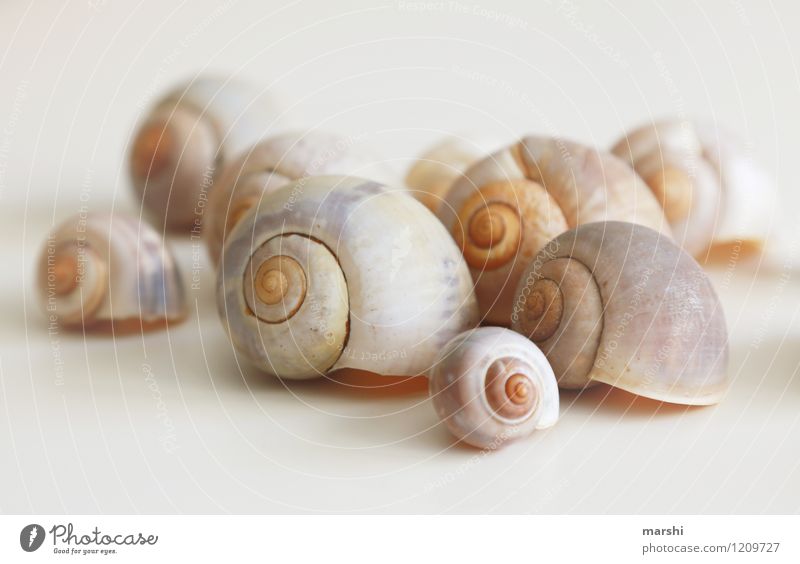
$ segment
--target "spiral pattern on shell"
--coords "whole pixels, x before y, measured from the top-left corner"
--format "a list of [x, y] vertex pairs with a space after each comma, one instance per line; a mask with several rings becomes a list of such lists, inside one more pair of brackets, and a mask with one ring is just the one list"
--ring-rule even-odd
[[459, 243], [473, 275], [481, 313], [485, 322], [505, 326], [510, 325], [514, 294], [521, 275], [532, 259], [547, 242], [568, 229], [584, 223], [614, 219], [639, 223], [669, 234], [667, 221], [656, 199], [635, 172], [617, 157], [580, 144], [555, 138], [525, 137], [521, 141], [478, 162], [451, 186], [438, 210], [438, 216]]
[[487, 136], [448, 136], [427, 149], [418, 158], [409, 169], [406, 176], [405, 183], [416, 198], [433, 212], [437, 212], [453, 182], [475, 163], [505, 144]]
[[512, 328], [535, 342], [548, 358], [561, 387], [579, 389], [597, 382], [603, 382], [639, 395], [671, 403], [704, 405], [719, 402], [727, 389], [728, 341], [723, 310], [709, 279], [693, 258], [662, 234], [643, 226], [622, 222], [599, 222], [580, 226], [557, 237], [534, 259], [521, 279], [516, 295]]
[[430, 394], [437, 414], [456, 437], [476, 447], [495, 449], [510, 441], [526, 436], [536, 430], [554, 425], [558, 417], [559, 401], [557, 386], [554, 374], [542, 352], [524, 337], [510, 330], [496, 327], [483, 327], [457, 336], [443, 348], [430, 375]]
[[680, 120], [664, 120], [634, 129], [617, 142], [612, 149], [613, 153], [627, 161], [642, 177], [662, 204], [677, 241], [686, 251], [703, 261], [714, 251], [736, 246], [739, 252], [758, 252], [765, 243], [775, 205], [775, 189], [765, 173], [752, 160], [743, 144], [728, 132], [713, 124]]
[[477, 324], [477, 308], [468, 270], [454, 242], [433, 215], [403, 189], [393, 190], [375, 182], [351, 177], [322, 176], [305, 178], [265, 195], [258, 210], [252, 209], [234, 229], [226, 246], [218, 275], [218, 310], [237, 353], [263, 370], [281, 378], [298, 379], [316, 377], [341, 368], [354, 368], [387, 375], [412, 375], [426, 373], [440, 349], [451, 337]]
[[39, 260], [38, 289], [43, 308], [64, 327], [121, 333], [160, 328], [182, 320], [186, 314], [185, 294], [179, 270], [171, 253], [155, 230], [133, 218], [122, 215], [93, 213], [77, 215], [63, 222], [48, 238]]

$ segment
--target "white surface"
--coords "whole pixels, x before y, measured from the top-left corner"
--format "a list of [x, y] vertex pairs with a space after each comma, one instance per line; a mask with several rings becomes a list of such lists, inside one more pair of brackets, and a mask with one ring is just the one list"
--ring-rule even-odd
[[[800, 40], [791, 27], [798, 15], [792, 2], [458, 3], [433, 4], [424, 9], [400, 2], [298, 2], [284, 6], [256, 2], [130, 3], [95, 0], [70, 4], [6, 2], [0, 8], [0, 185], [4, 276], [0, 277], [0, 512], [267, 512], [271, 511], [500, 512], [793, 512], [800, 510], [800, 286], [791, 267], [736, 264], [714, 272], [731, 332], [733, 387], [723, 404], [709, 409], [660, 406], [607, 388], [562, 396], [562, 419], [554, 429], [490, 455], [452, 443], [419, 385], [366, 389], [324, 381], [285, 386], [255, 373], [240, 374], [216, 316], [212, 274], [202, 271], [187, 322], [168, 331], [112, 340], [62, 332], [50, 336], [32, 292], [34, 259], [51, 224], [75, 212], [84, 197], [89, 208], [137, 211], [127, 183], [124, 155], [132, 125], [156, 93], [175, 81], [207, 68], [255, 77], [284, 95], [287, 124], [319, 126], [358, 136], [401, 169], [417, 151], [446, 131], [475, 131], [512, 138], [525, 131], [556, 133], [607, 146], [627, 127], [661, 115], [698, 115], [720, 119], [752, 142], [752, 156], [765, 165], [781, 189], [782, 204], [773, 221], [775, 254], [797, 251], [796, 139], [800, 126], [797, 56]], [[175, 243], [188, 280], [191, 276], [193, 241]], [[474, 6], [494, 11], [494, 19], [471, 12]]]

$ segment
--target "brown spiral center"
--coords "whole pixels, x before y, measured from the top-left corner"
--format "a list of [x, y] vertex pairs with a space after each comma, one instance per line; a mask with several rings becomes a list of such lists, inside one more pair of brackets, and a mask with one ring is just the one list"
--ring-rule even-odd
[[517, 210], [504, 202], [484, 202], [482, 194], [478, 193], [464, 207], [460, 215], [461, 225], [466, 225], [466, 235], [460, 225], [456, 230], [456, 238], [469, 265], [475, 269], [490, 270], [499, 268], [514, 258], [518, 250], [522, 236], [522, 224]]
[[523, 314], [526, 319], [526, 325], [533, 328], [529, 335], [533, 341], [538, 342], [546, 340], [552, 336], [558, 328], [561, 322], [564, 307], [563, 296], [557, 283], [549, 279], [543, 278], [537, 280], [526, 299]]
[[525, 375], [519, 374], [514, 374], [506, 381], [505, 390], [506, 395], [513, 404], [524, 404], [527, 400], [531, 392], [530, 380]]
[[251, 308], [259, 318], [271, 323], [280, 323], [292, 317], [300, 308], [305, 300], [307, 288], [306, 274], [298, 262], [289, 256], [277, 255], [269, 258], [259, 265], [252, 274], [253, 264], [249, 270], [251, 279], [245, 282], [246, 297]]
[[501, 209], [496, 203], [478, 211], [473, 215], [469, 225], [469, 236], [473, 244], [481, 248], [490, 248], [496, 242], [502, 241], [506, 231], [504, 214]]
[[74, 254], [63, 254], [57, 257], [53, 265], [54, 290], [57, 295], [64, 295], [73, 291], [78, 285], [79, 268], [77, 259]]
[[528, 375], [531, 369], [525, 364], [514, 358], [503, 358], [493, 362], [486, 371], [485, 390], [489, 405], [496, 414], [507, 419], [521, 419], [530, 415], [535, 409], [538, 403], [538, 395], [533, 381]]
[[265, 263], [259, 269], [257, 273], [256, 290], [258, 296], [261, 301], [268, 305], [274, 305], [283, 299], [288, 289], [289, 282], [287, 276], [279, 269], [273, 268]]

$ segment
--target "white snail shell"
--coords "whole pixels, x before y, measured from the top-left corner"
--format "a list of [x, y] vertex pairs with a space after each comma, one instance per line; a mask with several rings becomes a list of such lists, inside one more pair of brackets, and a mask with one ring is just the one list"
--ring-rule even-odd
[[172, 90], [157, 102], [144, 119], [134, 137], [130, 157], [130, 172], [134, 190], [156, 226], [162, 228], [189, 230], [200, 226], [206, 197], [222, 168], [231, 158], [260, 139], [275, 122], [274, 105], [258, 87], [236, 79], [201, 76]]
[[483, 319], [486, 323], [509, 326], [514, 294], [521, 275], [537, 252], [551, 239], [572, 227], [593, 221], [616, 220], [636, 222], [667, 233], [669, 228], [659, 204], [642, 180], [624, 162], [610, 154], [576, 143], [554, 138], [526, 137], [519, 142], [484, 159], [468, 169], [464, 175], [451, 186], [437, 214], [460, 245], [475, 281], [476, 292]]
[[384, 375], [415, 375], [427, 372], [438, 352], [453, 336], [477, 324], [477, 308], [469, 272], [454, 242], [434, 216], [403, 189], [390, 189], [376, 182], [352, 177], [321, 176], [305, 178], [265, 195], [259, 206], [242, 219], [226, 243], [218, 275], [218, 310], [237, 352], [264, 371], [288, 379], [309, 379], [340, 368], [361, 369]]
[[629, 162], [647, 183], [662, 204], [672, 227], [675, 239], [686, 251], [698, 258], [704, 258], [710, 247], [740, 246], [744, 251], [757, 252], [762, 248], [769, 228], [775, 200], [775, 190], [767, 175], [748, 156], [745, 147], [731, 134], [712, 124], [678, 120], [666, 120], [641, 126], [625, 135], [612, 149], [615, 154]]
[[710, 281], [695, 260], [662, 234], [643, 226], [621, 222], [602, 222], [582, 225], [555, 238], [536, 257], [522, 277], [517, 293], [512, 328], [535, 342], [547, 356], [561, 387], [581, 389], [595, 382], [603, 382], [639, 395], [671, 403], [704, 405], [719, 402], [727, 388], [728, 340], [723, 310]]
[[484, 137], [448, 136], [423, 152], [412, 166], [408, 170], [405, 182], [415, 197], [433, 212], [436, 213], [451, 185], [471, 166], [503, 145], [499, 141]]
[[543, 353], [526, 338], [510, 330], [496, 327], [485, 327], [459, 334], [443, 348], [430, 376], [430, 392], [436, 412], [455, 436], [476, 447], [496, 449], [509, 441], [526, 436], [538, 429], [543, 429], [555, 425], [559, 414], [559, 397], [555, 376]]
[[338, 174], [347, 174], [385, 182], [391, 179], [392, 172], [373, 155], [355, 145], [352, 139], [323, 131], [291, 132], [271, 137], [246, 150], [237, 158], [226, 165], [209, 197], [209, 203], [203, 226], [203, 235], [211, 258], [214, 264], [218, 263], [226, 237], [251, 207], [258, 206], [263, 196], [295, 180], [311, 176]]
[[38, 273], [38, 289], [45, 312], [65, 327], [120, 332], [130, 332], [158, 328], [182, 320], [186, 314], [185, 294], [177, 264], [158, 233], [150, 226], [124, 215], [95, 213], [74, 216], [62, 223], [48, 238], [40, 257]]

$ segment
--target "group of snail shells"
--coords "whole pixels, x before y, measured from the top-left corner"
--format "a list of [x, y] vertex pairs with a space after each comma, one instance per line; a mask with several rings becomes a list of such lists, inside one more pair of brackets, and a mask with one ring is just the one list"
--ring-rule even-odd
[[[520, 204], [544, 206], [538, 213], [529, 217], [544, 238], [565, 223], [570, 227], [597, 220], [631, 220], [670, 233], [681, 248], [703, 263], [734, 249], [738, 254], [756, 254], [764, 248], [776, 201], [775, 187], [761, 168], [751, 159], [745, 146], [729, 132], [713, 123], [683, 120], [664, 120], [646, 124], [627, 133], [607, 152], [559, 139], [526, 138], [508, 147], [487, 154], [485, 141], [448, 138], [426, 151], [408, 173], [406, 181], [420, 201], [445, 220], [464, 219], [477, 200], [506, 200], [510, 197]], [[642, 195], [641, 185], [647, 186], [662, 210], [663, 218], [654, 210], [651, 199]], [[487, 268], [492, 269], [501, 258], [485, 259]], [[493, 254], [502, 256], [503, 245]], [[542, 188], [550, 197], [542, 196]]]
[[218, 309], [236, 351], [264, 371], [285, 379], [315, 378], [342, 368], [355, 368], [385, 375], [429, 374], [433, 404], [454, 435], [475, 446], [491, 449], [554, 423], [558, 413], [558, 388], [582, 389], [600, 381], [655, 400], [691, 405], [718, 403], [727, 388], [728, 343], [722, 308], [707, 277], [696, 261], [673, 243], [669, 236], [642, 225], [615, 221], [586, 223], [557, 235], [526, 263], [513, 293], [509, 317], [513, 329], [477, 326], [480, 319], [471, 272], [455, 240], [440, 221], [404, 191], [354, 177], [326, 176], [302, 179], [268, 194], [237, 223], [226, 243], [218, 279]]
[[[346, 138], [323, 132], [268, 132], [273, 109], [248, 84], [202, 77], [166, 95], [145, 119], [135, 136], [130, 157], [132, 183], [150, 220], [159, 230], [195, 231], [199, 216], [211, 264], [217, 268], [217, 308], [235, 351], [253, 365], [282, 379], [309, 379], [348, 367], [385, 375], [428, 375], [435, 410], [458, 439], [488, 449], [554, 424], [559, 412], [558, 388], [582, 389], [600, 381], [652, 399], [689, 405], [716, 403], [726, 391], [728, 347], [723, 313], [710, 282], [688, 251], [696, 255], [735, 236], [716, 215], [740, 211], [733, 198], [748, 186], [769, 189], [755, 171], [742, 181], [741, 165], [730, 164], [736, 149], [716, 143], [707, 131], [665, 123], [635, 131], [609, 153], [562, 139], [529, 137], [496, 152], [450, 139], [429, 152], [408, 172], [407, 187], [393, 189], [392, 172]], [[183, 285], [173, 257], [155, 229], [121, 214], [99, 214], [70, 218], [50, 236], [42, 256], [39, 279], [46, 310], [65, 327], [119, 331], [152, 329], [183, 319], [186, 309]], [[744, 239], [755, 248], [760, 240], [754, 232]]]
[[583, 389], [600, 382], [658, 401], [690, 405], [706, 405], [720, 402], [728, 386], [728, 341], [723, 311], [712, 286], [696, 261], [662, 234], [642, 225], [614, 221], [584, 224], [553, 239], [527, 266], [515, 291], [512, 329], [485, 327], [459, 335], [442, 350], [431, 372], [430, 391], [438, 414], [457, 437], [476, 446], [488, 449], [554, 424], [558, 416], [558, 388]]

